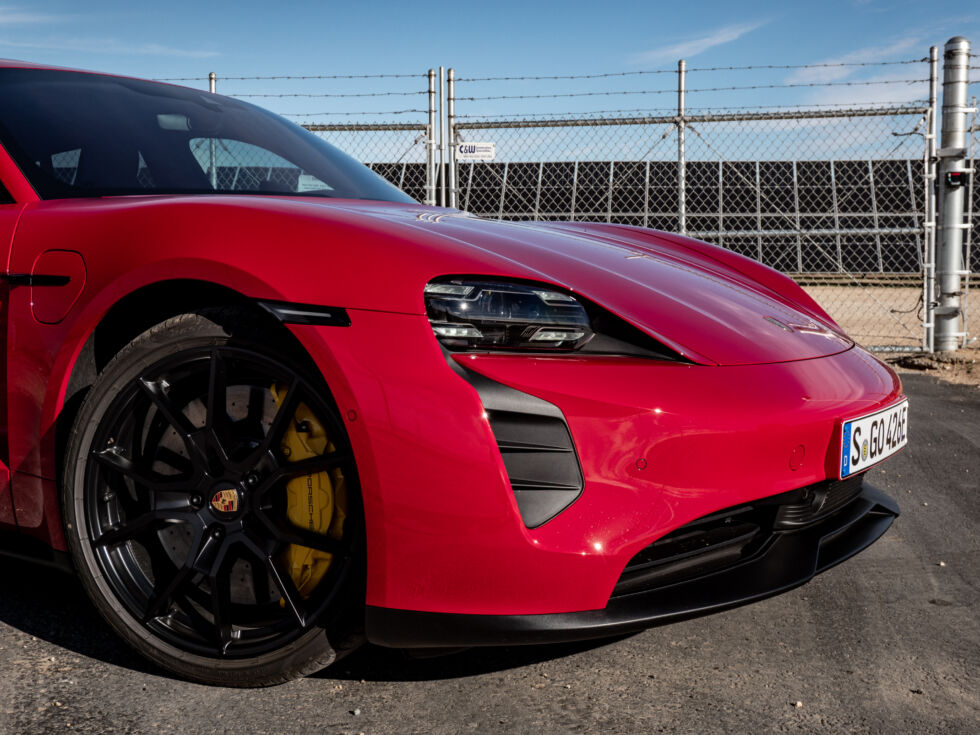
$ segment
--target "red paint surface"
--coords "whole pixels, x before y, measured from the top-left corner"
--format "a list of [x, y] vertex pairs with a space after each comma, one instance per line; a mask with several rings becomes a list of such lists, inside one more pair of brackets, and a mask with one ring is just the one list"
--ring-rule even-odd
[[32, 313], [37, 321], [44, 324], [56, 324], [65, 318], [84, 288], [86, 272], [83, 258], [79, 253], [65, 250], [47, 250], [37, 257], [31, 271], [32, 275], [50, 276], [51, 275], [64, 276], [70, 279], [69, 283], [63, 286], [55, 287], [48, 286], [32, 287], [30, 291], [31, 297]]
[[[743, 258], [688, 238], [624, 227], [491, 222], [432, 207], [278, 197], [128, 197], [40, 202], [0, 151], [0, 178], [19, 204], [0, 206], [0, 237], [10, 244], [8, 272], [30, 272], [40, 254], [55, 246], [80, 253], [88, 270], [83, 287], [60, 322], [40, 325], [32, 312], [30, 288], [2, 291], [6, 352], [6, 465], [14, 471], [13, 496], [19, 528], [64, 549], [55, 484], [55, 432], [72, 367], [86, 340], [113, 303], [150, 283], [190, 278], [220, 284], [248, 297], [345, 307], [352, 318], [350, 328], [292, 326], [320, 368], [348, 424], [364, 494], [368, 544], [368, 604], [400, 608], [467, 613], [540, 613], [602, 608], [623, 566], [636, 551], [679, 525], [718, 509], [835, 476], [841, 419], [896, 401], [901, 389], [894, 372], [850, 342], [818, 306], [787, 278]], [[614, 357], [458, 356], [473, 371], [556, 404], [565, 413], [587, 481], [582, 497], [554, 520], [530, 532], [523, 525], [477, 393], [447, 365], [423, 313], [423, 287], [433, 277], [456, 274], [529, 279], [572, 289], [635, 324], [690, 359], [693, 364]], [[799, 444], [807, 448], [795, 470], [787, 462]], [[4, 495], [0, 488], [0, 524], [4, 523]], [[765, 317], [790, 325], [787, 332]]]

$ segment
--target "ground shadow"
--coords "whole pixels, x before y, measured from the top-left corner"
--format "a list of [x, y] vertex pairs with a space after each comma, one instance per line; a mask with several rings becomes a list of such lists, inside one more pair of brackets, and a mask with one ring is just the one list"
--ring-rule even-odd
[[[74, 575], [42, 565], [17, 559], [3, 558], [0, 562], [0, 582], [4, 586], [0, 599], [0, 623], [80, 655], [141, 673], [171, 677], [132, 651], [101, 618]], [[452, 679], [513, 669], [594, 649], [610, 643], [610, 639], [565, 644], [476, 648], [424, 658], [399, 650], [366, 645], [333, 666], [317, 674], [317, 678], [336, 680], [415, 681]]]
[[610, 638], [569, 643], [516, 646], [488, 646], [441, 653], [434, 651], [422, 657], [413, 652], [366, 645], [331, 667], [320, 672], [316, 677], [326, 679], [383, 682], [404, 682], [445, 680], [506, 671], [566, 657], [605, 646], [636, 634], [631, 634]]
[[144, 673], [158, 673], [155, 668], [128, 648], [102, 619], [87, 597], [78, 580], [73, 574], [43, 565], [17, 559], [1, 558], [0, 563], [0, 582], [3, 586], [3, 593], [0, 597], [0, 622], [27, 634], [81, 655]]

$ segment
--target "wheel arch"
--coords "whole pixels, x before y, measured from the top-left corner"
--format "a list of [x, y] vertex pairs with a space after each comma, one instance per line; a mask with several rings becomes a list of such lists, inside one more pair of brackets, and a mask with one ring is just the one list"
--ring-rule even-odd
[[[63, 397], [55, 411], [57, 415], [56, 443], [55, 447], [56, 477], [60, 478], [67, 439], [79, 405], [97, 376], [120, 350], [144, 331], [174, 316], [214, 307], [233, 307], [241, 311], [250, 313], [272, 324], [269, 314], [252, 299], [230, 287], [215, 282], [186, 278], [180, 278], [147, 284], [126, 294], [112, 305], [90, 331], [70, 368]], [[283, 335], [289, 334], [288, 329], [282, 328]]]

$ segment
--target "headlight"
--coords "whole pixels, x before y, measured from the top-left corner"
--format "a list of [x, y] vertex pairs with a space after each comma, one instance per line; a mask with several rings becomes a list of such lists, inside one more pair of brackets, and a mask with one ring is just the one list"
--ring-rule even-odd
[[448, 282], [433, 282], [426, 285], [424, 294], [427, 314], [435, 334], [444, 345], [452, 349], [480, 348], [485, 349], [550, 351], [566, 351], [580, 348], [593, 338], [594, 332], [590, 319], [582, 303], [573, 296], [537, 285], [471, 280], [455, 280]]

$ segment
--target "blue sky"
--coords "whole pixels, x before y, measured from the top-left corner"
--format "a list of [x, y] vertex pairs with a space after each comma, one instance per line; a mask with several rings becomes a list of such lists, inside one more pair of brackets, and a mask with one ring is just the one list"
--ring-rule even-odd
[[[959, 33], [980, 44], [980, 9], [968, 3], [932, 4], [916, 0], [841, 0], [825, 2], [585, 2], [581, 0], [447, 4], [392, 2], [191, 2], [175, 0], [165, 3], [40, 0], [0, 5], [0, 56], [153, 78], [196, 77], [203, 80], [211, 70], [219, 74], [219, 91], [231, 94], [398, 92], [390, 96], [359, 98], [255, 98], [251, 100], [277, 111], [295, 114], [370, 110], [384, 113], [424, 106], [424, 98], [407, 93], [422, 89], [422, 78], [364, 81], [225, 81], [233, 76], [401, 73], [422, 74], [430, 66], [454, 66], [460, 76], [595, 74], [673, 68], [681, 56], [693, 67], [915, 59]], [[526, 95], [574, 92], [628, 92], [632, 94], [555, 99], [468, 102], [470, 113], [558, 112], [670, 107], [674, 95], [635, 93], [674, 88], [674, 75], [633, 75], [595, 80], [460, 84], [460, 96]], [[914, 99], [923, 95], [924, 85], [899, 84], [875, 86], [821, 87], [691, 94], [690, 106], [841, 103]], [[689, 88], [923, 78], [924, 64], [896, 67], [691, 73]]]

